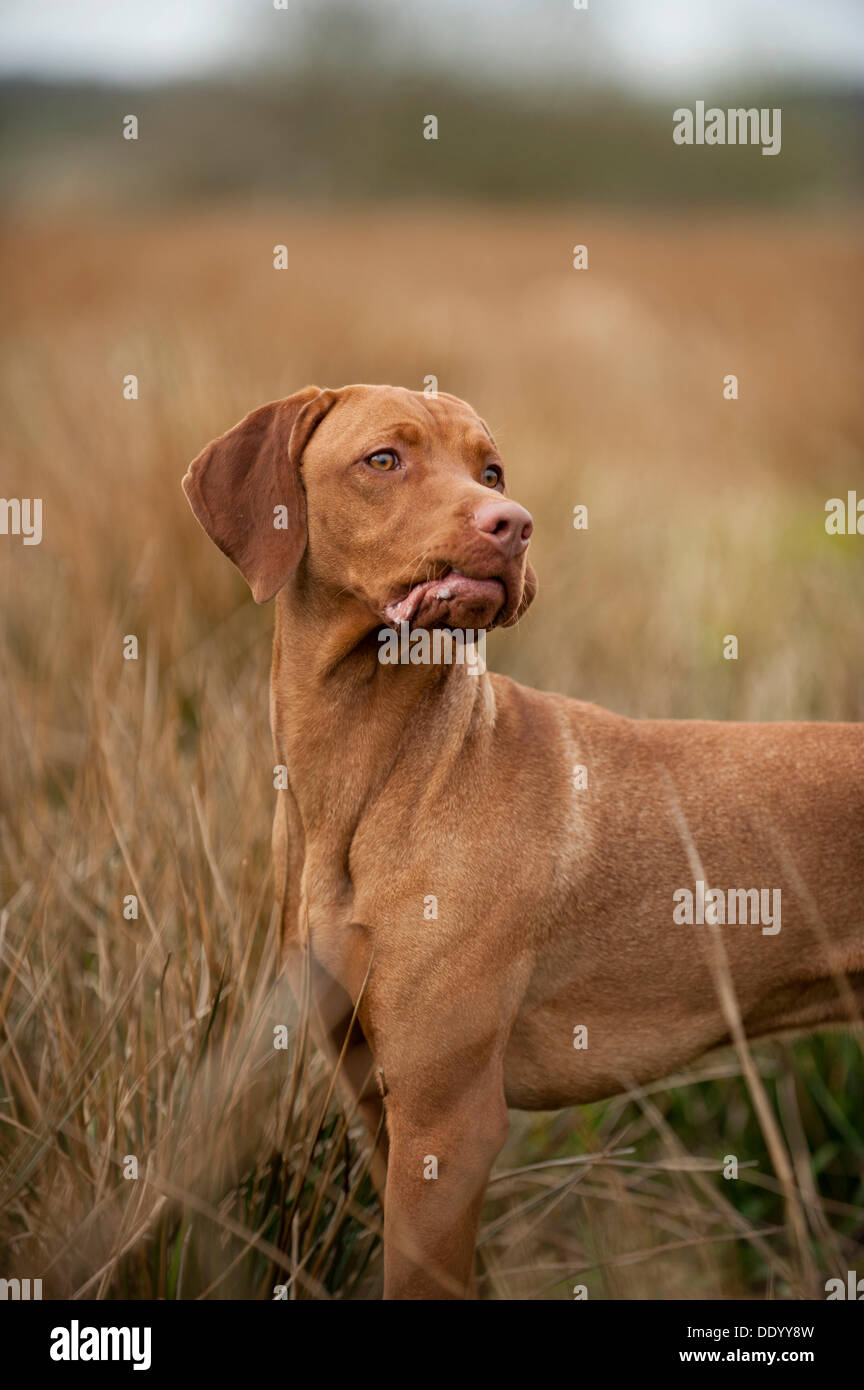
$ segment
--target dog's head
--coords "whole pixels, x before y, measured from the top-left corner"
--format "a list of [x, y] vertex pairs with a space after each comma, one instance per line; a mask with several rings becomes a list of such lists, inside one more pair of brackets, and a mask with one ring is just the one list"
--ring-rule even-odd
[[533, 524], [528, 512], [506, 497], [503, 466], [489, 428], [465, 402], [444, 392], [435, 396], [388, 386], [353, 385], [337, 390], [309, 389], [259, 408], [203, 450], [190, 466], [182, 482], [194, 513], [214, 542], [239, 567], [259, 603], [272, 598], [301, 567], [304, 582], [335, 598], [348, 595], [369, 609], [370, 620], [425, 628], [484, 629], [515, 623], [533, 599], [537, 582], [525, 556]]

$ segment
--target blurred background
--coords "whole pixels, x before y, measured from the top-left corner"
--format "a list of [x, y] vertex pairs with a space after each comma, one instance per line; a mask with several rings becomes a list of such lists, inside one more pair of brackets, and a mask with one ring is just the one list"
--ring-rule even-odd
[[[176, 200], [276, 196], [330, 203], [345, 197], [499, 199], [509, 204], [587, 198], [626, 203], [729, 201], [825, 206], [861, 193], [860, 125], [864, 38], [857, 0], [827, 0], [817, 8], [801, 0], [732, 0], [722, 5], [686, 0], [605, 0], [579, 12], [569, 0], [446, 0], [432, 6], [388, 0], [286, 0], [278, 10], [270, 0], [208, 0], [48, 3], [35, 12], [27, 0], [8, 0], [2, 22], [4, 186], [26, 203], [160, 207]], [[684, 151], [670, 140], [670, 109], [701, 98], [717, 106], [783, 106], [783, 155], [769, 164], [730, 148]], [[142, 136], [133, 152], [119, 137], [118, 114], [138, 113]], [[437, 113], [442, 130], [438, 142], [417, 141], [423, 114]]]
[[[0, 1272], [45, 1279], [45, 1297], [269, 1297], [280, 1279], [299, 1298], [375, 1298], [380, 1288], [380, 1219], [353, 1124], [327, 1104], [327, 1083], [275, 975], [268, 846], [273, 797], [266, 696], [271, 618], [195, 525], [178, 485], [189, 458], [254, 406], [312, 383], [389, 382], [420, 389], [430, 374], [488, 419], [506, 462], [509, 490], [533, 512], [540, 596], [520, 629], [489, 642], [493, 669], [637, 716], [854, 719], [864, 718], [864, 541], [825, 534], [825, 501], [864, 489], [861, 373], [863, 16], [856, 0], [594, 1], [582, 12], [568, 0], [439, 0], [439, 4], [270, 0], [70, 0], [40, 5], [7, 0], [0, 18], [0, 183], [4, 189], [1, 495], [44, 499], [42, 545], [0, 536], [0, 1090]], [[861, 1264], [864, 1082], [858, 1037], [842, 1034], [754, 1049], [793, 1166], [806, 1250], [796, 1240], [737, 1056], [727, 1054], [644, 1094], [553, 1116], [517, 1116], [484, 1213], [480, 1285], [484, 1297], [565, 1298], [578, 1281], [595, 1297], [797, 1297]], [[701, 100], [708, 106], [782, 108], [782, 151], [674, 145], [672, 112]], [[272, 1027], [291, 1025], [290, 1049], [274, 1052]], [[739, 1181], [721, 1178], [725, 1154], [741, 1160]], [[722, 659], [725, 634], [739, 636], [739, 661]], [[574, 505], [588, 506], [589, 530], [573, 531]], [[126, 635], [139, 638], [138, 662], [122, 660]], [[588, 247], [588, 269], [573, 269], [573, 246]], [[727, 374], [738, 376], [739, 399], [723, 399]], [[126, 116], [138, 117], [138, 140], [122, 138]], [[274, 246], [287, 247], [287, 270], [274, 270]]]

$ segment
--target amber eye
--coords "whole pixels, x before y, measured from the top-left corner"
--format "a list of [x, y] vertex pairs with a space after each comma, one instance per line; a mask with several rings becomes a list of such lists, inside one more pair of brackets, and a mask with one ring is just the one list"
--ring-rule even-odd
[[488, 487], [493, 488], [498, 486], [502, 479], [501, 469], [494, 465], [488, 465], [482, 472], [480, 480], [482, 484]]
[[397, 455], [392, 450], [381, 450], [367, 457], [366, 461], [370, 466], [378, 471], [389, 471], [396, 467], [398, 462]]

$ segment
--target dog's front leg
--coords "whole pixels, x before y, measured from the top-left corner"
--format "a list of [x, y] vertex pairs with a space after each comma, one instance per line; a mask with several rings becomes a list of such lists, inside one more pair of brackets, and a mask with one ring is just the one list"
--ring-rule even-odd
[[436, 1075], [433, 1086], [427, 1091], [406, 1071], [386, 1097], [390, 1150], [385, 1203], [385, 1265], [384, 1298], [388, 1299], [462, 1299], [474, 1297], [474, 1255], [479, 1218], [490, 1169], [508, 1133], [508, 1118], [499, 1069], [489, 1068], [467, 1079], [457, 1071]]

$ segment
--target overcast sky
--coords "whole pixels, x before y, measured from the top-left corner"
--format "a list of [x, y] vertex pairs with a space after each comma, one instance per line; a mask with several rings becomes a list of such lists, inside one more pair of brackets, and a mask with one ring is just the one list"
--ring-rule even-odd
[[[348, 11], [382, 17], [395, 49], [441, 57], [449, 65], [486, 74], [525, 75], [549, 72], [610, 78], [647, 91], [693, 90], [694, 84], [755, 76], [781, 79], [793, 75], [820, 82], [864, 83], [864, 0], [589, 0], [588, 12], [574, 11], [573, 0], [349, 0]], [[237, 69], [260, 57], [296, 60], [302, 24], [328, 12], [331, 0], [289, 0], [289, 11], [275, 11], [272, 0], [2, 0], [0, 7], [0, 72], [122, 81], [153, 80]]]

